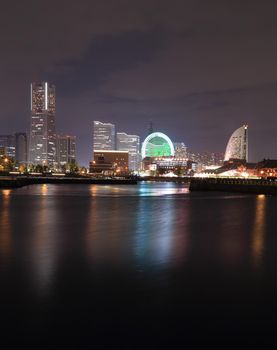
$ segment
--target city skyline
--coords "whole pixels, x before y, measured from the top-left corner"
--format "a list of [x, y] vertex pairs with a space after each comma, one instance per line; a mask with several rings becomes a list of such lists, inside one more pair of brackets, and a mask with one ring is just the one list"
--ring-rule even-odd
[[[59, 167], [65, 164], [64, 158], [68, 160], [68, 163], [78, 161], [76, 155], [76, 136], [72, 136], [64, 133], [57, 133], [56, 128], [56, 85], [45, 81], [31, 83], [30, 98], [31, 120], [29, 133], [19, 132], [13, 134], [1, 135], [3, 140], [0, 146], [5, 143], [6, 155], [13, 157], [17, 161], [18, 156], [16, 156], [17, 151], [15, 145], [17, 144], [16, 137], [25, 134], [27, 151], [27, 155], [25, 163], [36, 165], [48, 165], [52, 166], [55, 164]], [[137, 170], [140, 159], [140, 136], [123, 132], [116, 132], [116, 125], [108, 122], [98, 121], [93, 120], [92, 146], [92, 150], [119, 150], [130, 151], [129, 165], [131, 170]], [[184, 142], [175, 141], [174, 144], [185, 148], [187, 154], [187, 147]], [[149, 130], [154, 131], [153, 121], [150, 121], [148, 132], [145, 139], [149, 136]], [[93, 153], [90, 159], [90, 162], [93, 158]], [[121, 136], [122, 140], [118, 140]]]

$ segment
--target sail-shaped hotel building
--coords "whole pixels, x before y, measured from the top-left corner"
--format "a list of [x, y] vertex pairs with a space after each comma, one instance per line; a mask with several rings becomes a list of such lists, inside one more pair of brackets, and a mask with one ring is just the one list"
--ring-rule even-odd
[[231, 159], [237, 159], [244, 160], [248, 163], [248, 125], [244, 125], [234, 131], [229, 140], [227, 145], [225, 154], [224, 161], [228, 161]]

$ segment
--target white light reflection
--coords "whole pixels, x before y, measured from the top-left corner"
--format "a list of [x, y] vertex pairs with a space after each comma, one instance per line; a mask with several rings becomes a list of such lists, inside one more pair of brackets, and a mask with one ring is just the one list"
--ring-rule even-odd
[[162, 183], [164, 184], [156, 183], [142, 183], [139, 188], [139, 192], [140, 196], [158, 196], [173, 195], [188, 194], [189, 190], [188, 186], [182, 185], [184, 186], [180, 186], [170, 183]]
[[150, 201], [146, 199], [140, 199], [139, 206], [137, 209], [137, 220], [134, 245], [135, 253], [139, 269], [143, 269], [148, 264], [162, 267], [163, 266], [168, 264], [171, 258], [172, 252], [172, 241], [174, 234], [175, 225], [174, 210], [172, 207], [174, 202], [169, 199], [156, 202], [156, 201]]
[[[57, 245], [57, 236], [58, 232], [57, 225], [57, 219], [55, 201], [56, 199], [54, 195], [53, 197], [41, 197], [38, 210], [36, 212], [37, 215], [34, 215], [34, 219], [32, 231], [32, 243], [30, 248], [34, 261], [32, 267], [35, 270], [34, 273], [39, 294], [45, 295], [49, 292], [56, 265]], [[47, 195], [47, 186], [42, 185], [42, 194]]]

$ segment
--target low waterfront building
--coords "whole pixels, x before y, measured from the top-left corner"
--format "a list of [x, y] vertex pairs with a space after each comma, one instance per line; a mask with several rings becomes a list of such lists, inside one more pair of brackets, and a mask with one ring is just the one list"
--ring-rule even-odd
[[150, 175], [155, 176], [163, 176], [169, 173], [178, 176], [187, 176], [191, 174], [191, 173], [195, 171], [195, 163], [187, 160], [187, 158], [182, 158], [172, 157], [145, 157], [142, 164], [144, 171]]
[[253, 177], [257, 177], [257, 163], [251, 163], [244, 161], [246, 160], [234, 159], [230, 159], [229, 161], [225, 161], [223, 166], [220, 167], [208, 168], [195, 176], [200, 177], [235, 177], [240, 178]]
[[256, 167], [255, 168], [255, 174], [260, 177], [264, 178], [273, 177], [277, 177], [277, 160], [268, 159], [264, 159], [263, 161], [257, 163]]
[[129, 155], [128, 151], [108, 150], [94, 150], [93, 155], [93, 160], [90, 164], [90, 173], [116, 174], [127, 174], [129, 170], [128, 167], [129, 159]]

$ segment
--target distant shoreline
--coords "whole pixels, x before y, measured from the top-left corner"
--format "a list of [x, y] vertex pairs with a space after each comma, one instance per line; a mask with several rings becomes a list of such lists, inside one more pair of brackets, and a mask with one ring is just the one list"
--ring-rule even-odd
[[84, 184], [119, 185], [133, 185], [137, 184], [137, 179], [130, 178], [101, 178], [79, 177], [72, 177], [66, 176], [64, 177], [46, 176], [0, 176], [0, 188], [18, 188], [29, 185], [40, 184]]

